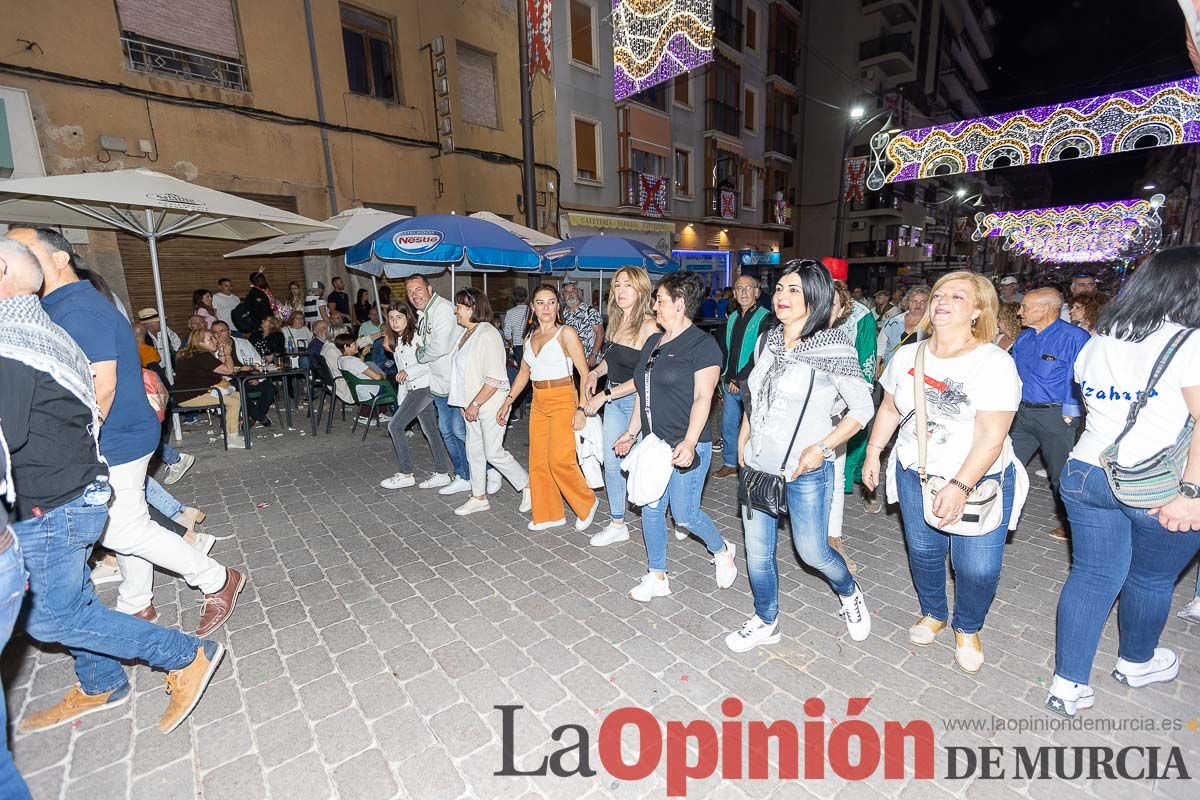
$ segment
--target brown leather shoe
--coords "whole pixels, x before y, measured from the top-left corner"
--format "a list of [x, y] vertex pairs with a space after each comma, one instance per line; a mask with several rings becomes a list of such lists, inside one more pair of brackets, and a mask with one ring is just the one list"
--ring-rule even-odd
[[834, 550], [842, 556], [846, 563], [849, 571], [852, 575], [857, 575], [858, 571], [858, 567], [854, 561], [849, 557], [844, 548], [842, 542], [842, 537], [838, 537], [828, 536], [827, 540], [829, 547]]
[[245, 586], [246, 578], [241, 573], [231, 568], [226, 568], [226, 582], [220, 591], [204, 596], [200, 622], [196, 631], [196, 636], [205, 637], [225, 623], [233, 611], [237, 597]]
[[1047, 536], [1060, 540], [1068, 540], [1070, 537], [1064, 527], [1060, 526], [1049, 531]]
[[738, 471], [737, 467], [732, 467], [724, 465], [713, 473], [713, 477], [718, 478], [723, 478], [737, 475]]
[[215, 672], [225, 651], [224, 645], [211, 641], [205, 641], [197, 650], [196, 656], [191, 663], [181, 669], [169, 672], [166, 677], [166, 691], [170, 698], [168, 706], [160, 722], [159, 728], [161, 733], [170, 733], [183, 722], [195, 707]]
[[157, 611], [152, 603], [145, 608], [138, 612], [131, 615], [149, 622], [154, 622], [158, 617]]
[[127, 701], [131, 695], [130, 685], [128, 683], [117, 689], [96, 695], [87, 695], [78, 684], [69, 689], [63, 699], [55, 705], [37, 712], [26, 715], [19, 724], [19, 731], [23, 734], [46, 730], [71, 722], [86, 715], [120, 705]]

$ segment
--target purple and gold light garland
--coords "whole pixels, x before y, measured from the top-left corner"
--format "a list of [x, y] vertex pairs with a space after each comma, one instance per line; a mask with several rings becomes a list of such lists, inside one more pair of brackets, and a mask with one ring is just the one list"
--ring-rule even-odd
[[1161, 224], [1159, 209], [1165, 200], [1164, 194], [1157, 194], [1149, 199], [1135, 199], [981, 214], [976, 214], [976, 229], [971, 237], [977, 241], [986, 237], [1002, 237], [1004, 249], [1044, 262], [1065, 263], [1089, 263], [1132, 259], [1153, 251], [1161, 241]]
[[611, 22], [613, 32], [614, 68], [614, 99], [619, 101], [713, 60], [713, 0], [613, 0]]

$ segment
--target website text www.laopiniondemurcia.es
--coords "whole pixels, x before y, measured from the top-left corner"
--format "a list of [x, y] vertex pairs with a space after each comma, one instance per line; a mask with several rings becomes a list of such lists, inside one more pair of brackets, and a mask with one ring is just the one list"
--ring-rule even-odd
[[[884, 779], [936, 780], [934, 727], [927, 721], [884, 721], [881, 732], [870, 722], [860, 717], [872, 698], [849, 698], [843, 720], [831, 719], [822, 699], [809, 697], [802, 705], [806, 718], [798, 724], [790, 720], [763, 721], [739, 719], [745, 707], [737, 697], [726, 697], [720, 707], [724, 718], [716, 723], [707, 720], [667, 721], [664, 725], [646, 708], [622, 707], [605, 714], [598, 733], [597, 750], [601, 768], [618, 781], [639, 781], [653, 774], [665, 760], [666, 794], [670, 797], [686, 797], [689, 780], [703, 780], [717, 774], [724, 780], [817, 780], [829, 778], [860, 782], [881, 773]], [[947, 747], [946, 780], [983, 779], [1113, 779], [1132, 780], [1191, 779], [1178, 747], [1018, 747]], [[516, 730], [524, 705], [494, 705], [501, 716], [502, 763], [494, 776], [523, 776], [592, 777], [590, 731], [581, 724], [562, 724], [550, 733], [554, 744], [537, 764], [515, 764]], [[622, 737], [627, 728], [636, 731], [637, 748], [622, 752]]]

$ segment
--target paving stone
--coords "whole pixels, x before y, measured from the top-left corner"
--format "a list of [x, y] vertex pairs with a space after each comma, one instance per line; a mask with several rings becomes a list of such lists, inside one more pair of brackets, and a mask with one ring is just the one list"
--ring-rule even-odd
[[245, 700], [251, 723], [257, 725], [295, 708], [297, 701], [295, 689], [287, 676], [281, 677], [245, 691]]
[[400, 763], [433, 745], [437, 740], [414, 706], [407, 706], [372, 722], [370, 727], [390, 763]]
[[288, 760], [308, 750], [312, 745], [313, 740], [310, 725], [298, 709], [270, 721], [255, 729], [254, 735], [258, 745], [258, 752], [264, 764], [269, 768]]
[[[266, 788], [262, 768], [255, 755], [250, 754], [218, 768], [204, 775], [202, 781], [204, 800], [255, 800], [266, 797]], [[115, 795], [96, 795], [100, 796], [117, 796]]]
[[332, 797], [334, 792], [319, 754], [314, 750], [275, 768], [268, 773], [268, 785], [272, 796], [278, 798], [303, 798], [314, 800], [322, 800]]
[[406, 704], [408, 699], [399, 680], [391, 672], [383, 672], [355, 684], [353, 691], [359, 708], [367, 719], [373, 719], [386, 714]]
[[129, 793], [128, 773], [127, 764], [118, 762], [104, 769], [92, 773], [77, 780], [73, 780], [68, 784], [65, 796], [67, 800], [92, 800], [96, 798], [123, 797]]
[[207, 771], [226, 763], [253, 749], [249, 718], [247, 714], [239, 713], [222, 718], [195, 731], [196, 750], [201, 771]]
[[348, 708], [318, 723], [314, 727], [320, 752], [325, 760], [330, 763], [338, 763], [363, 750], [371, 745], [371, 735], [360, 713], [354, 708]]
[[381, 752], [377, 748], [363, 752], [335, 768], [331, 776], [337, 786], [340, 800], [389, 800], [397, 796], [398, 787], [387, 762]]
[[432, 747], [414, 756], [400, 765], [398, 770], [405, 789], [414, 800], [440, 800], [459, 796], [466, 788], [460, 774], [444, 751], [436, 747]]
[[[175, 761], [159, 768], [149, 774], [145, 774], [135, 769], [134, 774], [142, 776], [134, 780], [130, 794], [131, 800], [193, 800], [197, 795], [195, 787], [195, 772], [192, 760], [189, 758]], [[155, 730], [154, 735], [164, 739], [159, 733]]]

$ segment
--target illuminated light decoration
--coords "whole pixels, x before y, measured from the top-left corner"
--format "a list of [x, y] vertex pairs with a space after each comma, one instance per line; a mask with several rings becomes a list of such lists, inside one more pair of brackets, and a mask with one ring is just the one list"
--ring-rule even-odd
[[1003, 212], [981, 213], [976, 215], [976, 229], [971, 238], [977, 241], [989, 236], [1003, 242], [1002, 248], [1043, 262], [1078, 263], [1130, 260], [1154, 251], [1161, 242], [1161, 222], [1159, 211], [1165, 201], [1164, 195], [1158, 193], [1149, 199], [1135, 199]]
[[611, 22], [613, 32], [614, 84], [614, 99], [619, 101], [713, 60], [714, 17], [713, 0], [613, 0]]
[[882, 188], [886, 183], [1031, 164], [1093, 157], [1145, 148], [1200, 142], [1200, 77], [1191, 77], [1183, 80], [1052, 105], [901, 132], [893, 136], [882, 130], [871, 138], [872, 166], [866, 184], [872, 191]]

